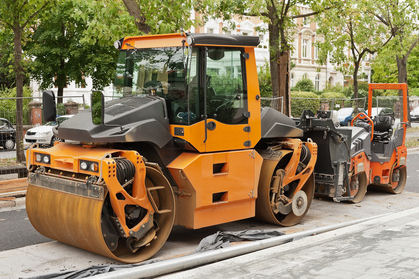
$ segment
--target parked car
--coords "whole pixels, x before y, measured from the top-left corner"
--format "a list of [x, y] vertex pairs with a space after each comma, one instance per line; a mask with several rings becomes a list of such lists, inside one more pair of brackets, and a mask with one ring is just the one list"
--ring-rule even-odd
[[352, 107], [348, 107], [346, 108], [342, 108], [337, 111], [337, 115], [339, 122], [341, 126], [348, 126], [348, 124], [352, 119], [352, 114], [354, 109]]
[[410, 118], [411, 122], [419, 122], [419, 107], [417, 107], [413, 109], [410, 113]]
[[56, 121], [47, 122], [46, 124], [32, 128], [27, 131], [25, 135], [24, 142], [25, 145], [29, 145], [35, 143], [37, 143], [41, 145], [53, 145], [55, 141], [59, 140], [54, 136], [53, 129], [59, 125], [66, 120], [72, 117], [74, 115], [64, 115], [56, 118]]
[[16, 131], [12, 125], [8, 120], [4, 118], [0, 118], [0, 146], [1, 146], [6, 150], [13, 150], [15, 146], [15, 143]]

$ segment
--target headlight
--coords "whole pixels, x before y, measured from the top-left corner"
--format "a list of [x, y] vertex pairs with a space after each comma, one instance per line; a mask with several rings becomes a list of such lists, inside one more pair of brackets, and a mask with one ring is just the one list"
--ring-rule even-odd
[[49, 154], [35, 153], [35, 161], [40, 163], [49, 164], [50, 162], [50, 156]]
[[37, 162], [41, 162], [42, 160], [42, 158], [41, 153], [40, 155], [39, 153], [35, 155], [36, 160]]
[[87, 170], [88, 164], [87, 166], [87, 162], [84, 162], [84, 161], [80, 163], [80, 168], [83, 170]]
[[81, 162], [80, 160], [80, 169], [82, 170], [94, 172], [98, 172], [98, 163], [96, 162], [82, 160]]

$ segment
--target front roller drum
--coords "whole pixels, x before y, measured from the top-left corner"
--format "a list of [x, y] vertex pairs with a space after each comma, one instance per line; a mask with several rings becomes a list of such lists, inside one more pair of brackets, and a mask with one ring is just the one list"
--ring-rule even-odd
[[143, 261], [151, 257], [160, 250], [166, 241], [173, 227], [175, 212], [174, 196], [172, 188], [163, 174], [155, 168], [147, 167], [146, 176], [146, 185], [148, 192], [156, 207], [164, 210], [155, 212], [153, 218], [155, 233], [145, 236], [146, 243], [133, 251], [131, 238], [115, 237], [115, 230], [109, 230], [110, 218], [108, 196], [101, 198], [88, 197], [37, 185], [29, 184], [26, 197], [26, 208], [30, 222], [38, 232], [48, 237], [73, 246], [127, 263], [134, 263]]

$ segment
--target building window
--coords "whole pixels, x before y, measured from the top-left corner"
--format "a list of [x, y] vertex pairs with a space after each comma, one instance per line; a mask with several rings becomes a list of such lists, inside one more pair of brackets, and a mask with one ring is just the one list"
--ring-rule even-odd
[[310, 19], [308, 17], [304, 17], [303, 20], [303, 25], [305, 26], [309, 26], [310, 24]]
[[318, 45], [315, 45], [314, 52], [314, 58], [317, 59], [318, 59], [319, 48]]
[[306, 73], [304, 73], [302, 77], [302, 79], [308, 79], [308, 74]]
[[316, 91], [320, 91], [319, 84], [320, 86], [320, 74], [316, 74], [315, 79], [315, 89]]
[[303, 39], [302, 52], [302, 56], [303, 58], [307, 58], [308, 57], [309, 41], [308, 39]]
[[294, 87], [294, 73], [291, 73], [291, 87]]

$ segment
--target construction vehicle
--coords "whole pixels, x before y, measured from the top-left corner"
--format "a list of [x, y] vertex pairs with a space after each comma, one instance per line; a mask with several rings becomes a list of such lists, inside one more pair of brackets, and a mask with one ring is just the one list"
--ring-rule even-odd
[[[43, 235], [71, 245], [127, 263], [140, 262], [153, 256], [165, 243], [174, 225], [197, 229], [256, 216], [260, 219], [273, 224], [288, 226], [296, 225], [307, 213], [314, 195], [314, 177], [313, 172], [317, 157], [317, 145], [309, 139], [302, 141], [303, 133], [290, 118], [271, 108], [261, 108], [254, 49], [259, 43], [259, 37], [243, 36], [181, 33], [177, 34], [125, 37], [114, 44], [120, 50], [114, 85], [116, 92], [123, 97], [105, 103], [102, 92], [92, 92], [91, 110], [85, 110], [59, 125], [56, 136], [67, 142], [56, 142], [53, 147], [44, 149], [33, 145], [27, 152], [27, 165], [29, 170], [26, 208], [30, 222]], [[43, 92], [44, 121], [55, 119], [55, 97], [52, 92]]]
[[[407, 177], [406, 166], [406, 160], [407, 150], [405, 144], [406, 131], [408, 124], [408, 97], [407, 84], [369, 84], [368, 103], [368, 113], [361, 112], [352, 119], [350, 127], [336, 127], [330, 117], [330, 112], [324, 111], [319, 111], [316, 117], [312, 111], [304, 111], [301, 118], [297, 120], [298, 127], [304, 130], [304, 138], [309, 138], [318, 144], [319, 157], [314, 170], [316, 184], [315, 195], [321, 197], [328, 197], [337, 202], [346, 201], [357, 203], [363, 200], [369, 186], [395, 194], [401, 193], [405, 186]], [[388, 114], [383, 113], [372, 117], [373, 103], [373, 93], [375, 89], [388, 90], [398, 90], [402, 93], [399, 99], [401, 119], [393, 134], [394, 113]]]

